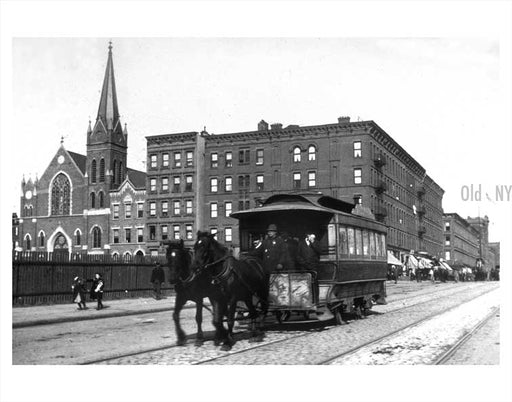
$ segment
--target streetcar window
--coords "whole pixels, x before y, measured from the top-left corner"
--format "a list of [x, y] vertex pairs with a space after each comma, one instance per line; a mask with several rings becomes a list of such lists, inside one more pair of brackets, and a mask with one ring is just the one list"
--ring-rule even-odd
[[380, 235], [376, 233], [375, 235], [376, 237], [376, 254], [377, 256], [381, 256], [382, 252], [381, 250], [382, 248], [381, 242]]
[[362, 253], [362, 233], [360, 229], [355, 229], [356, 245], [356, 255], [361, 255]]
[[370, 254], [372, 258], [375, 258], [376, 256], [376, 249], [375, 238], [375, 234], [374, 232], [370, 232], [369, 235], [370, 239]]
[[382, 249], [381, 247], [382, 252], [381, 256], [384, 257], [386, 256], [386, 238], [385, 234], [381, 234], [380, 237], [381, 237]]
[[350, 256], [355, 254], [355, 237], [354, 230], [353, 228], [349, 228], [347, 229], [348, 237], [348, 248]]
[[342, 255], [348, 255], [348, 246], [347, 229], [344, 227], [340, 227], [339, 231], [340, 231], [339, 241], [340, 253]]
[[368, 256], [370, 253], [369, 234], [367, 230], [364, 230], [363, 233], [363, 255]]

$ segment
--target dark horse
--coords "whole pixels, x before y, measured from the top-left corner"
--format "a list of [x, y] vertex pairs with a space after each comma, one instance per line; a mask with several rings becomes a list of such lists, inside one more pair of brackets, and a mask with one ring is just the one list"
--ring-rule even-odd
[[[197, 333], [195, 343], [196, 346], [202, 346], [204, 339], [202, 329], [202, 321], [203, 299], [208, 296], [212, 305], [215, 305], [214, 301], [222, 296], [217, 288], [213, 286], [209, 277], [193, 270], [191, 263], [192, 258], [190, 252], [183, 246], [183, 240], [167, 242], [167, 258], [170, 274], [169, 282], [175, 287], [176, 298], [173, 316], [177, 337], [177, 344], [181, 346], [186, 343], [186, 335], [180, 324], [180, 313], [186, 302], [190, 300], [196, 302], [196, 313]], [[215, 343], [220, 344], [221, 339], [226, 339], [225, 331], [216, 331]]]
[[250, 258], [242, 260], [238, 260], [231, 256], [228, 249], [216, 241], [213, 234], [199, 231], [197, 240], [194, 249], [194, 260], [193, 265], [199, 270], [210, 275], [213, 285], [217, 287], [222, 294], [221, 298], [216, 298], [214, 308], [214, 325], [220, 333], [224, 328], [222, 321], [225, 314], [228, 322], [228, 330], [227, 337], [223, 344], [222, 350], [230, 350], [233, 344], [232, 333], [235, 320], [235, 314], [238, 301], [243, 301], [248, 308], [251, 321], [251, 341], [262, 341], [263, 333], [256, 330], [256, 321], [258, 313], [253, 302], [253, 295], [257, 298], [261, 306], [262, 313], [258, 328], [261, 329], [263, 321], [268, 309], [269, 275], [257, 260]]

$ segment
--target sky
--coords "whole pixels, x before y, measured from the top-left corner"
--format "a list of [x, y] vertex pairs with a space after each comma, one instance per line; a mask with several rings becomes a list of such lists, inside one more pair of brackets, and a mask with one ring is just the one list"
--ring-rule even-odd
[[[254, 130], [261, 119], [274, 123], [309, 125], [335, 123], [339, 116], [350, 116], [352, 120], [374, 120], [419, 162], [445, 191], [443, 206], [445, 212], [456, 212], [463, 216], [489, 215], [491, 240], [500, 240], [499, 206], [495, 200], [495, 185], [512, 185], [502, 166], [510, 151], [501, 145], [503, 133], [503, 87], [500, 80], [500, 38], [135, 38], [15, 38], [13, 42], [13, 76], [14, 136], [18, 145], [12, 153], [25, 161], [12, 169], [11, 205], [12, 211], [19, 211], [20, 180], [41, 176], [58, 148], [63, 136], [65, 149], [84, 154], [88, 120], [95, 121], [106, 63], [108, 41], [112, 40], [118, 101], [122, 122], [129, 126], [129, 167], [145, 171], [146, 136], [185, 131], [200, 131], [205, 127], [210, 134]], [[464, 200], [472, 184], [475, 191], [482, 185], [482, 202]], [[488, 201], [485, 192], [494, 202]]]
[[[89, 392], [75, 392], [92, 387], [92, 380], [101, 399], [131, 401], [168, 399], [226, 401], [273, 399], [284, 401], [338, 400], [421, 401], [511, 401], [511, 298], [509, 269], [502, 270], [502, 365], [487, 369], [480, 367], [394, 367], [228, 367], [224, 368], [166, 367], [12, 367], [8, 357], [12, 355], [11, 296], [11, 213], [19, 209], [20, 179], [42, 175], [59, 146], [62, 135], [66, 149], [85, 154], [85, 135], [89, 119], [95, 120], [107, 57], [108, 41], [112, 40], [119, 109], [129, 133], [129, 167], [144, 170], [147, 135], [207, 129], [211, 134], [253, 130], [262, 118], [270, 123], [309, 125], [335, 123], [340, 116], [375, 121], [425, 168], [429, 174], [445, 191], [443, 207], [446, 212], [457, 212], [462, 216], [488, 215], [491, 220], [490, 239], [501, 241], [502, 267], [510, 267], [511, 201], [496, 201], [495, 185], [512, 185], [511, 146], [511, 71], [512, 3], [507, 1], [450, 1], [436, 2], [402, 1], [256, 2], [74, 1], [0, 2], [0, 114], [1, 256], [1, 362], [1, 400], [61, 401], [90, 399]], [[490, 195], [479, 202], [462, 200], [461, 189], [474, 184]], [[444, 378], [439, 381], [417, 391], [417, 378]], [[264, 385], [255, 392], [248, 391], [247, 384], [255, 378]], [[457, 387], [469, 378], [480, 379], [469, 387]], [[220, 385], [229, 384], [229, 392], [216, 392]], [[160, 390], [148, 384], [163, 383]]]

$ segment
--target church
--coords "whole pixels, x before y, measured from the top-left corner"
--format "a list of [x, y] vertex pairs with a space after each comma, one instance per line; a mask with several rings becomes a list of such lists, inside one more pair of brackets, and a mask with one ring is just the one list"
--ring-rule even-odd
[[62, 141], [44, 173], [34, 180], [22, 180], [21, 189], [18, 250], [29, 251], [44, 251], [70, 254], [74, 253], [128, 255], [145, 255], [144, 232], [144, 210], [146, 173], [127, 167], [128, 134], [126, 126], [122, 126], [119, 113], [113, 65], [112, 44], [109, 42], [107, 62], [96, 121], [92, 127], [90, 120], [86, 135], [86, 156], [66, 149]]

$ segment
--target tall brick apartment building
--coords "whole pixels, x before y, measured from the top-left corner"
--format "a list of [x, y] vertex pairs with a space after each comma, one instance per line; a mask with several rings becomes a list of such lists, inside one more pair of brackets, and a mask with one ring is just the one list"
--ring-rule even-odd
[[444, 223], [444, 257], [447, 262], [456, 268], [464, 266], [472, 268], [476, 267], [477, 261], [480, 256], [480, 251], [479, 232], [463, 218], [456, 213], [445, 213], [443, 217]]
[[155, 253], [162, 238], [184, 238], [190, 246], [198, 229], [216, 232], [219, 240], [238, 248], [237, 220], [229, 217], [230, 212], [256, 207], [261, 201], [277, 192], [315, 191], [370, 208], [376, 217], [389, 226], [388, 248], [398, 255], [415, 250], [425, 251], [436, 256], [443, 256], [443, 223], [442, 200], [444, 190], [428, 176], [424, 168], [381, 128], [373, 121], [351, 122], [348, 117], [342, 117], [334, 124], [307, 126], [290, 125], [284, 128], [281, 124], [268, 125], [264, 120], [260, 122], [256, 131], [210, 135], [206, 131], [147, 136], [147, 195], [148, 211], [147, 228], [149, 235], [148, 248]]
[[[20, 246], [22, 250], [60, 252], [66, 253], [79, 252], [98, 254], [109, 253], [112, 234], [111, 225], [111, 194], [118, 194], [118, 190], [128, 175], [135, 188], [145, 187], [145, 173], [128, 168], [127, 163], [128, 135], [126, 127], [122, 127], [118, 107], [112, 55], [112, 46], [109, 45], [108, 57], [96, 121], [93, 126], [89, 123], [85, 138], [87, 149], [86, 155], [68, 151], [62, 142], [45, 171], [38, 180], [22, 180], [21, 187], [19, 230]], [[138, 247], [134, 244], [132, 252], [137, 252]], [[125, 253], [128, 248], [122, 249]]]

